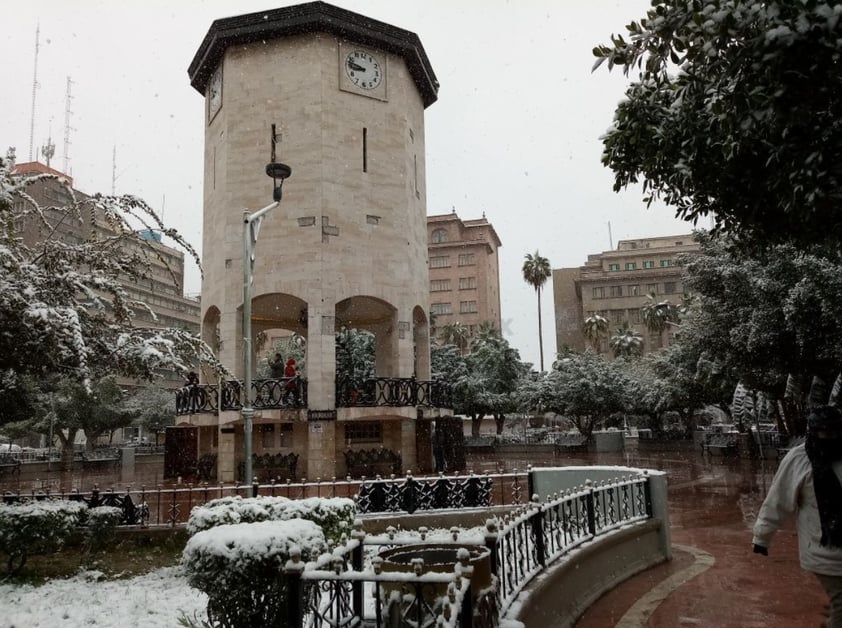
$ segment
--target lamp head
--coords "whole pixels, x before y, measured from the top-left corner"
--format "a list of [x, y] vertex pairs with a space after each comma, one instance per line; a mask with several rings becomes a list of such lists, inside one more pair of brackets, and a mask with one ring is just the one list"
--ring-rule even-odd
[[273, 179], [273, 199], [278, 203], [282, 197], [282, 186], [285, 179], [291, 177], [291, 168], [287, 165], [282, 163], [272, 162], [266, 165], [266, 174]]

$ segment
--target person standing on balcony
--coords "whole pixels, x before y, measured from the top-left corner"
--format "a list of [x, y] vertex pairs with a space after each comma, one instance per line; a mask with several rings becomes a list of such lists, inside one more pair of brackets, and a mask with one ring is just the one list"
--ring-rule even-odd
[[283, 375], [286, 380], [285, 388], [286, 390], [284, 397], [285, 403], [292, 397], [294, 403], [297, 403], [297, 379], [296, 362], [294, 358], [289, 358], [286, 362]]
[[185, 385], [187, 389], [188, 399], [188, 407], [191, 414], [195, 412], [198, 408], [199, 382], [198, 374], [192, 371], [187, 374]]
[[270, 371], [270, 377], [273, 379], [281, 379], [284, 375], [284, 361], [280, 353], [275, 353], [273, 358], [269, 360], [268, 364]]
[[835, 406], [822, 406], [813, 409], [807, 418], [807, 433], [805, 443], [791, 449], [782, 460], [759, 512], [753, 530], [753, 552], [767, 555], [773, 535], [788, 516], [794, 513], [796, 517], [800, 560], [802, 568], [815, 574], [828, 595], [830, 602], [828, 628], [842, 628], [842, 415]]

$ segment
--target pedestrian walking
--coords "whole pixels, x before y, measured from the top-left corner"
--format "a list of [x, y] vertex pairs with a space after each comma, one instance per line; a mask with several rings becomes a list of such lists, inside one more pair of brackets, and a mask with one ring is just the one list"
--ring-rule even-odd
[[823, 406], [812, 409], [807, 420], [807, 433], [805, 443], [792, 448], [781, 461], [753, 528], [753, 551], [766, 556], [774, 534], [787, 517], [794, 514], [796, 518], [800, 563], [802, 568], [815, 574], [830, 599], [829, 618], [826, 628], [842, 628], [842, 415], [835, 406]]

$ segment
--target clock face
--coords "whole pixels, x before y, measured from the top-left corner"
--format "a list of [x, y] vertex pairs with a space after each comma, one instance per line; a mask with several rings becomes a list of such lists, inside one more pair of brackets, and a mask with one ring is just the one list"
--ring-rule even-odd
[[208, 87], [207, 100], [208, 98], [208, 120], [212, 119], [221, 106], [222, 100], [222, 81], [221, 64], [211, 77]]
[[368, 52], [360, 50], [353, 50], [346, 55], [344, 64], [346, 73], [351, 83], [360, 88], [368, 90], [376, 89], [382, 83], [383, 75], [383, 67], [380, 60], [375, 56]]

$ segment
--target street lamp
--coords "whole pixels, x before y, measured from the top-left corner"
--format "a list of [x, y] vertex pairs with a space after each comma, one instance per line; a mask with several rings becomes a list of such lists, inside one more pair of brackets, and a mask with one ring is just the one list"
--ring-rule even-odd
[[254, 251], [261, 223], [264, 217], [280, 203], [283, 181], [291, 176], [291, 168], [285, 164], [273, 162], [266, 165], [266, 174], [273, 178], [273, 203], [251, 214], [244, 212], [244, 246], [243, 269], [244, 274], [243, 293], [244, 376], [242, 403], [242, 412], [244, 428], [244, 447], [245, 451], [244, 478], [246, 486], [246, 496], [252, 496], [252, 425], [255, 412], [252, 403], [252, 372], [251, 291], [254, 267]]

